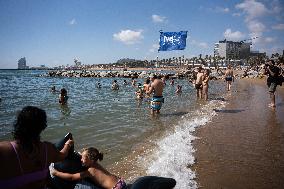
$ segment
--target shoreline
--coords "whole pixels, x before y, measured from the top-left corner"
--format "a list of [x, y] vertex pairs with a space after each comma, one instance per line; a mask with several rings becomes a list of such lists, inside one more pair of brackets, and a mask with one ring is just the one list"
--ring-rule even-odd
[[220, 115], [214, 117], [212, 121], [201, 127], [196, 130], [195, 134], [198, 138], [193, 143], [196, 150], [195, 154], [196, 162], [192, 167], [196, 174], [196, 178], [199, 188], [282, 188], [284, 184], [284, 107], [284, 86], [277, 86], [276, 95], [276, 109], [267, 107], [270, 101], [265, 80], [261, 79], [241, 79], [233, 84], [233, 90], [226, 100], [228, 104], [224, 109], [215, 111]]

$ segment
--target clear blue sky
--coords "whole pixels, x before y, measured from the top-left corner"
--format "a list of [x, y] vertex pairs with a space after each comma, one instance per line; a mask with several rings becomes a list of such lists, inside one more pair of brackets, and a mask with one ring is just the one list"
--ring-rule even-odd
[[[256, 36], [260, 38], [253, 40], [253, 50], [265, 51], [270, 54], [276, 52], [282, 53], [284, 46], [284, 0], [251, 0], [247, 1], [225, 0], [158, 0], [121, 0], [42, 0], [0, 0], [0, 69], [11, 68], [17, 68], [17, 61], [22, 57], [26, 57], [28, 66], [38, 66], [43, 64], [50, 67], [62, 65], [73, 64], [73, 58], [77, 57], [84, 64], [94, 64], [114, 62], [120, 58], [153, 59], [158, 56], [162, 58], [185, 55], [186, 58], [202, 54], [213, 54], [214, 43], [225, 38], [237, 41]], [[160, 29], [164, 31], [175, 31], [188, 30], [187, 48], [183, 51], [157, 52]]]

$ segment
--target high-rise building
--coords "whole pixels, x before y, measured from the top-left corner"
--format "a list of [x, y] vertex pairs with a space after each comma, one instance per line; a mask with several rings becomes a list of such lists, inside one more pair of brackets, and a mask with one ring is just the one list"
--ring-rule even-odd
[[26, 64], [26, 58], [24, 57], [18, 60], [18, 69], [28, 69], [28, 66]]
[[251, 43], [239, 42], [237, 42], [224, 40], [222, 41], [217, 42], [219, 43], [215, 43], [214, 50], [214, 56], [218, 56], [227, 59], [245, 59], [249, 57], [250, 55], [250, 47]]

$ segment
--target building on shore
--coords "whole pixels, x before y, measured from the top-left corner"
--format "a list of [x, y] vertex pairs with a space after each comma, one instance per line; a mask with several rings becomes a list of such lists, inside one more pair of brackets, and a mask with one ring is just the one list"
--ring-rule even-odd
[[217, 43], [215, 43], [214, 50], [214, 56], [218, 56], [227, 60], [230, 59], [246, 59], [250, 57], [250, 47], [251, 43], [247, 43], [242, 41], [241, 42], [227, 41], [226, 39], [222, 41], [220, 41]]
[[18, 69], [28, 69], [29, 68], [26, 64], [26, 59], [24, 56], [22, 59], [21, 57], [18, 61]]

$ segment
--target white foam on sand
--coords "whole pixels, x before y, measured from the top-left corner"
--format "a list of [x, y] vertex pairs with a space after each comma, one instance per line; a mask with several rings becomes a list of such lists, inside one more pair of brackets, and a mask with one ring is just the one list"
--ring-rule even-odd
[[226, 102], [216, 100], [212, 100], [207, 104], [203, 106], [200, 110], [184, 115], [179, 122], [175, 127], [174, 131], [168, 134], [158, 141], [157, 142], [157, 148], [152, 151], [154, 152], [141, 159], [146, 167], [147, 175], [153, 175], [174, 178], [177, 182], [175, 189], [193, 189], [198, 188], [197, 182], [194, 180], [196, 176], [195, 172], [190, 169], [190, 166], [195, 163], [194, 153], [195, 149], [193, 148], [192, 141], [197, 138], [193, 134], [193, 133], [197, 127], [204, 125], [211, 120], [213, 116], [218, 115], [213, 109], [221, 109], [225, 107]]

